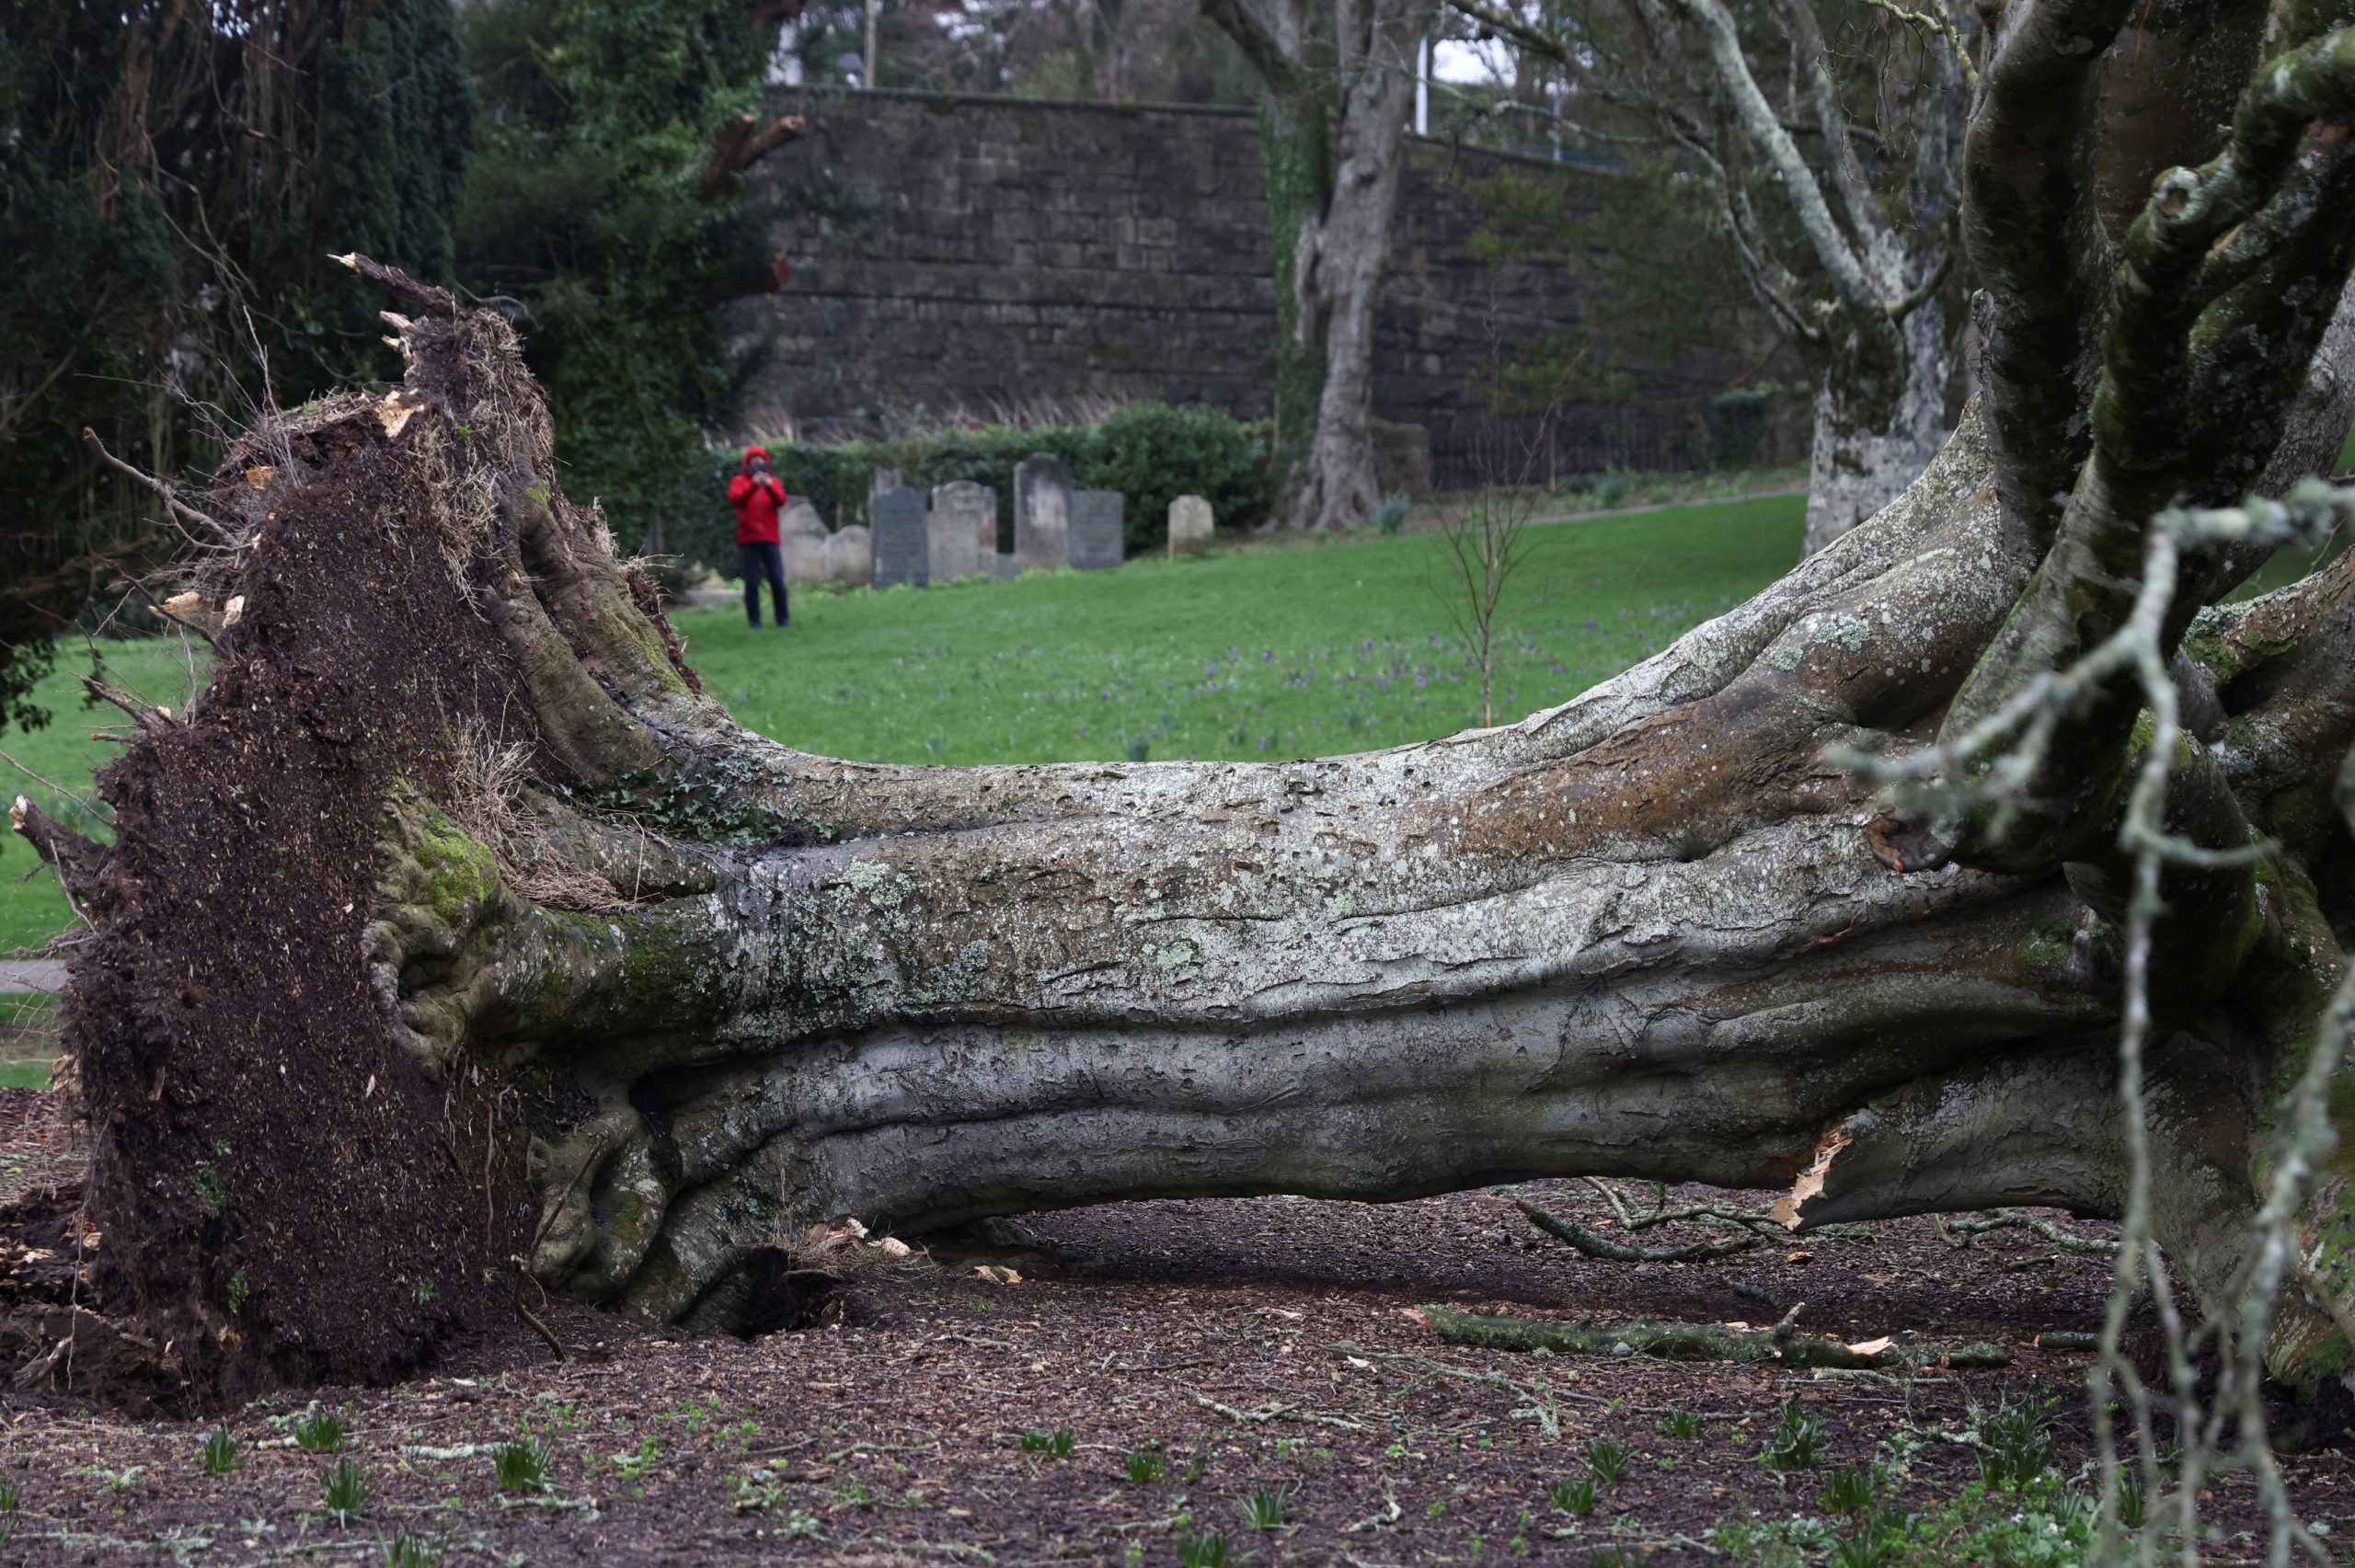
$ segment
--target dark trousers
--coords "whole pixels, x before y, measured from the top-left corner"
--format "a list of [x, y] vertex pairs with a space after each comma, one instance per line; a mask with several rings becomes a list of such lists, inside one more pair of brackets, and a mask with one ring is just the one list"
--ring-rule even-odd
[[761, 624], [760, 589], [764, 577], [771, 588], [776, 623], [780, 627], [789, 625], [789, 613], [780, 544], [771, 543], [741, 543], [739, 546], [746, 611], [751, 626], [757, 629]]

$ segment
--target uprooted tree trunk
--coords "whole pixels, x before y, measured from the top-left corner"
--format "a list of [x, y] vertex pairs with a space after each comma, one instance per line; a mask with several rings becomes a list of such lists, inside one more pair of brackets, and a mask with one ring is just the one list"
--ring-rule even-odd
[[[454, 1319], [542, 1288], [709, 1329], [741, 1320], [747, 1253], [800, 1221], [847, 1215], [909, 1233], [1022, 1210], [1148, 1196], [1278, 1193], [1382, 1199], [1555, 1173], [1786, 1187], [1791, 1224], [2037, 1203], [2115, 1214], [2128, 1170], [2119, 1112], [2119, 800], [2152, 732], [2130, 687], [2071, 708], [2010, 823], [1885, 812], [1841, 758], [1908, 751], [2078, 657], [2132, 601], [2142, 532], [2160, 505], [2280, 486], [2337, 450], [2355, 379], [2339, 302], [2355, 242], [2349, 142], [2329, 128], [2355, 49], [2334, 38], [2262, 76], [2223, 164], [2172, 176], [2121, 245], [2117, 301], [2081, 238], [2143, 165], [2213, 153], [2212, 112], [2154, 120], [2108, 5], [2058, 25], [2034, 6], [1995, 45], [1993, 104], [1974, 145], [1985, 186], [2041, 167], [2000, 223], [1973, 220], [1982, 272], [2020, 281], [1992, 302], [1986, 399], [1904, 497], [1758, 597], [1613, 681], [1521, 724], [1359, 757], [1297, 762], [899, 767], [822, 760], [744, 731], [699, 690], [645, 582], [551, 471], [546, 415], [502, 322], [362, 261], [402, 299], [403, 386], [273, 419], [238, 446], [204, 509], [221, 536], [196, 588], [237, 610], [205, 693], [183, 715], [156, 715], [102, 779], [117, 841], [102, 850], [24, 814], [93, 928], [74, 953], [66, 1016], [95, 1125], [89, 1199], [106, 1281], [206, 1389], [275, 1376], [396, 1371]], [[2211, 1307], [2244, 1290], [2256, 1188], [2280, 1095], [2344, 973], [2350, 846], [2331, 793], [2355, 729], [2355, 564], [2191, 620], [2253, 564], [2219, 550], [2190, 560], [2169, 636], [2197, 737], [2177, 748], [2177, 835], [2259, 854], [2169, 876], [2147, 1073], [2157, 1236]], [[2307, 1384], [2345, 1368], [2355, 1310], [2346, 1172], [2307, 1200], [2304, 1257], [2269, 1329], [2273, 1370]], [[2133, 146], [2114, 150], [2093, 115], [2131, 109]]]

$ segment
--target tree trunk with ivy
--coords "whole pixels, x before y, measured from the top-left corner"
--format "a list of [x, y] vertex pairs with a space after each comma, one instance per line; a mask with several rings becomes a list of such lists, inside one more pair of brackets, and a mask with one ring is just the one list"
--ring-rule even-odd
[[[92, 1116], [99, 1280], [208, 1391], [282, 1376], [387, 1375], [415, 1362], [450, 1324], [542, 1288], [704, 1329], [747, 1321], [747, 1255], [797, 1225], [846, 1216], [911, 1234], [1002, 1214], [1122, 1198], [1267, 1193], [1384, 1200], [1529, 1176], [1583, 1173], [1784, 1189], [1791, 1225], [2018, 1204], [2120, 1213], [2133, 1151], [2119, 1083], [2127, 784], [2154, 752], [2176, 841], [2209, 853], [2165, 871], [2142, 1054], [2154, 1235], [2211, 1311], [2244, 1300], [2286, 1080], [2355, 1004], [2342, 986], [2355, 900], [2345, 760], [2355, 738], [2355, 559], [2251, 602], [2221, 602], [2257, 561], [2231, 544], [2191, 548], [2163, 634], [2188, 732], [2171, 741], [2124, 676], [2050, 710], [2051, 743], [2004, 778], [2004, 808], [1940, 809], [1878, 796], [1845, 759], [1946, 745], [2104, 641], [2128, 616], [2160, 509], [2280, 491], [2336, 454], [2355, 406], [2355, 40], [2292, 12], [2239, 36], [2237, 129], [2140, 60], [2126, 4], [2016, 6], [1995, 41], [1973, 148], [1973, 259], [1990, 282], [1982, 401], [1905, 495], [1757, 597], [1612, 681], [1515, 725], [1361, 756], [1293, 762], [924, 767], [844, 763], [744, 731], [698, 687], [645, 582], [552, 469], [546, 412], [501, 321], [360, 261], [401, 301], [402, 386], [272, 418], [243, 441], [211, 489], [198, 593], [224, 608], [212, 683], [187, 713], [136, 710], [141, 734], [101, 780], [118, 830], [103, 848], [19, 811], [92, 926], [73, 955], [65, 1018]], [[2298, 1201], [2299, 1257], [2260, 1333], [2273, 1372], [2305, 1387], [2346, 1372], [2355, 1319], [2355, 1214], [2343, 1157]]]
[[1406, 118], [1412, 102], [1415, 49], [1437, 12], [1438, 0], [1376, 0], [1326, 8], [1314, 0], [1204, 0], [1204, 14], [1236, 41], [1259, 73], [1264, 91], [1260, 120], [1277, 307], [1274, 477], [1277, 517], [1289, 528], [1344, 528], [1361, 525], [1379, 506], [1373, 439], [1375, 315], [1406, 147]]

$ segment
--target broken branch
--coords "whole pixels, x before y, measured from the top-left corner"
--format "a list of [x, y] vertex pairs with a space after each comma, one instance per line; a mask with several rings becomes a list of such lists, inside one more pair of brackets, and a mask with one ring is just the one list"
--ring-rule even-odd
[[[1784, 1325], [1772, 1330], [1637, 1321], [1612, 1328], [1581, 1322], [1558, 1322], [1469, 1313], [1438, 1305], [1418, 1309], [1442, 1343], [1480, 1348], [1601, 1356], [1644, 1355], [1665, 1359], [1717, 1360], [1743, 1363], [1774, 1360], [1786, 1365], [1877, 1370], [1893, 1366], [1936, 1366], [1960, 1368], [2008, 1367], [2010, 1356], [1992, 1345], [1975, 1345], [1948, 1348], [1928, 1344], [1882, 1340], [1857, 1346], [1825, 1338], [1791, 1333]], [[1796, 1308], [1783, 1319], [1786, 1326], [1796, 1314]]]
[[85, 426], [82, 431], [82, 438], [99, 460], [153, 491], [163, 500], [168, 511], [178, 520], [196, 525], [218, 540], [234, 543], [235, 536], [229, 529], [207, 514], [181, 500], [168, 483], [113, 455], [105, 446], [94, 429]]
[[1937, 1228], [1942, 1240], [1958, 1251], [1969, 1246], [1970, 1237], [2007, 1229], [2025, 1229], [2062, 1251], [2083, 1255], [2115, 1257], [2119, 1243], [2106, 1240], [2075, 1236], [2038, 1217], [2011, 1211], [1999, 1211], [1992, 1216], [1938, 1219]]
[[94, 676], [86, 674], [78, 678], [90, 694], [109, 703], [127, 714], [144, 732], [159, 732], [172, 727], [172, 721], [167, 710], [148, 704]]
[[715, 143], [713, 155], [702, 177], [699, 193], [707, 199], [718, 195], [729, 177], [747, 167], [778, 147], [805, 134], [807, 121], [799, 115], [782, 116], [763, 127], [754, 114], [745, 113], [736, 116], [724, 127]]

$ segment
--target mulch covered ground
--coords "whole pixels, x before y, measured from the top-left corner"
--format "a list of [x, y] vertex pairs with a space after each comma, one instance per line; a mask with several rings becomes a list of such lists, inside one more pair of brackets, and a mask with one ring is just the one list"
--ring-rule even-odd
[[[2035, 1349], [2038, 1333], [2097, 1325], [2108, 1265], [2013, 1230], [1954, 1250], [1924, 1219], [1693, 1265], [1591, 1262], [1531, 1231], [1512, 1198], [1597, 1217], [1601, 1205], [1581, 1183], [1538, 1183], [1385, 1207], [1274, 1199], [1126, 1204], [1026, 1220], [983, 1276], [971, 1257], [894, 1262], [868, 1252], [833, 1323], [752, 1341], [693, 1340], [558, 1303], [545, 1315], [571, 1355], [561, 1362], [525, 1327], [453, 1347], [434, 1373], [396, 1387], [285, 1393], [202, 1422], [134, 1417], [19, 1387], [1, 1393], [0, 1472], [16, 1488], [8, 1562], [377, 1562], [403, 1531], [451, 1563], [785, 1561], [889, 1563], [1179, 1562], [1181, 1542], [1216, 1531], [1231, 1562], [1437, 1563], [1726, 1561], [1706, 1533], [1726, 1523], [1821, 1513], [1822, 1472], [1770, 1470], [1756, 1456], [1789, 1401], [1826, 1423], [1832, 1467], [1910, 1448], [1903, 1502], [1915, 1510], [1960, 1493], [1979, 1472], [1964, 1433], [1972, 1405], [2058, 1395], [2057, 1463], [2074, 1472], [2090, 1448], [2082, 1409], [2085, 1356]], [[1408, 1310], [1433, 1301], [1534, 1315], [1764, 1323], [1802, 1301], [1801, 1327], [1854, 1340], [1913, 1330], [1945, 1344], [1992, 1341], [2015, 1357], [2006, 1369], [1892, 1377], [1626, 1358], [1539, 1357], [1444, 1346]], [[42, 1096], [0, 1090], [0, 1192], [14, 1234], [0, 1238], [0, 1310], [70, 1263], [26, 1242], [72, 1240], [70, 1141]], [[335, 1459], [294, 1447], [292, 1432], [313, 1402], [347, 1424], [346, 1451], [370, 1485], [363, 1510], [340, 1525], [324, 1511], [321, 1480]], [[2304, 1516], [2355, 1539], [2355, 1466], [2325, 1448], [2285, 1460]], [[1583, 1516], [1554, 1505], [1548, 1483], [1584, 1476], [1593, 1438], [1625, 1444], [1628, 1465]], [[522, 1437], [548, 1444], [547, 1490], [501, 1493], [490, 1449]], [[2210, 1561], [2254, 1561], [2245, 1482], [2224, 1482], [2210, 1502], [2228, 1532]], [[202, 1438], [225, 1424], [243, 1468], [203, 1475]], [[1255, 1530], [1243, 1506], [1259, 1490], [1279, 1495], [1282, 1523]], [[1699, 1436], [1669, 1436], [1671, 1412], [1700, 1416]], [[1132, 1455], [1159, 1456], [1156, 1477], [1131, 1480]]]

